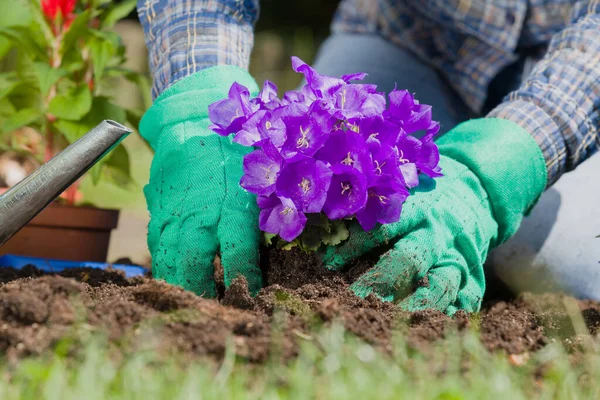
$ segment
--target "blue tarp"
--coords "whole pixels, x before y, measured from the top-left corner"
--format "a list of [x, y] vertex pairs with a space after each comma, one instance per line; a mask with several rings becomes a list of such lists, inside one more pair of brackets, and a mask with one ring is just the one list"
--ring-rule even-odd
[[127, 278], [138, 276], [142, 276], [147, 270], [140, 266], [91, 262], [83, 262], [60, 260], [12, 255], [0, 256], [0, 267], [12, 267], [16, 269], [21, 269], [28, 265], [32, 265], [44, 272], [53, 273], [58, 273], [70, 268], [89, 268], [106, 269], [111, 268], [124, 271]]

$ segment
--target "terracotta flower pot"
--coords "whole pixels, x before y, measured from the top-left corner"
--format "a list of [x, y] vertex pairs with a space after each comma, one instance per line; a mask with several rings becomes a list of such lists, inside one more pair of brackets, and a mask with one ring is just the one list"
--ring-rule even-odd
[[45, 209], [0, 248], [0, 255], [8, 254], [79, 261], [85, 261], [106, 262], [111, 232], [118, 226], [119, 210], [108, 210], [89, 207], [80, 207], [52, 204]]

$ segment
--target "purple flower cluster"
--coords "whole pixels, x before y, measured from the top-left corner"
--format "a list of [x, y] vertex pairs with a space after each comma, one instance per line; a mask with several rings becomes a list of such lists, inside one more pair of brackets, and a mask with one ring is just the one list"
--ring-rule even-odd
[[[407, 90], [394, 90], [389, 95], [389, 107], [384, 93], [378, 92], [375, 85], [350, 83], [364, 79], [364, 72], [336, 78], [322, 75], [295, 56], [291, 61], [295, 71], [304, 74], [307, 84], [298, 91], [287, 92], [282, 99], [278, 98], [276, 85], [267, 81], [258, 97], [251, 99], [247, 88], [236, 83], [232, 85], [228, 97], [213, 104], [208, 108], [213, 130], [223, 136], [234, 133], [233, 142], [257, 148], [243, 159], [244, 174], [240, 183], [243, 188], [257, 195], [260, 209], [259, 226], [262, 231], [275, 234], [290, 242], [300, 235], [306, 224], [308, 213], [323, 213], [331, 220], [355, 217], [365, 231], [371, 230], [378, 223], [383, 224], [397, 222], [400, 218], [402, 204], [409, 195], [408, 189], [417, 186], [419, 172], [434, 177], [441, 176], [438, 150], [432, 139], [439, 132], [439, 123], [432, 121], [430, 105], [419, 104]], [[411, 134], [425, 132], [420, 140]]]

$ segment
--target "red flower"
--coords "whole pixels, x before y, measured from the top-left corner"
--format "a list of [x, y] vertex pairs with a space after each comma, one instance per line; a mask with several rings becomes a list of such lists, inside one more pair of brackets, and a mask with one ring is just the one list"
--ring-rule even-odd
[[62, 16], [63, 20], [63, 27], [68, 28], [72, 22], [75, 17], [74, 13], [75, 7], [77, 0], [41, 0], [41, 4], [42, 10], [46, 17], [51, 21], [55, 21], [59, 12]]

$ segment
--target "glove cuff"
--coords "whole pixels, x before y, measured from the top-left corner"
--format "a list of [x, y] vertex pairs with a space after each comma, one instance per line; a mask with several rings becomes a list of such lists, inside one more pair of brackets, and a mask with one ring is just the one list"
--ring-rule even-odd
[[257, 84], [248, 71], [236, 66], [220, 65], [202, 70], [178, 81], [163, 92], [154, 102], [144, 115], [139, 126], [140, 135], [156, 150], [160, 134], [165, 126], [187, 121], [204, 119], [208, 118], [208, 106], [226, 97], [232, 84], [236, 82], [248, 88], [252, 97], [256, 96], [259, 90]]
[[528, 132], [514, 122], [497, 118], [481, 118], [464, 122], [443, 136], [436, 142], [442, 154], [464, 164], [475, 173], [480, 180], [490, 199], [494, 215], [499, 227], [498, 238], [492, 247], [496, 247], [510, 238], [518, 229], [524, 215], [528, 214], [543, 192], [546, 186], [547, 174], [545, 161], [540, 148]]

